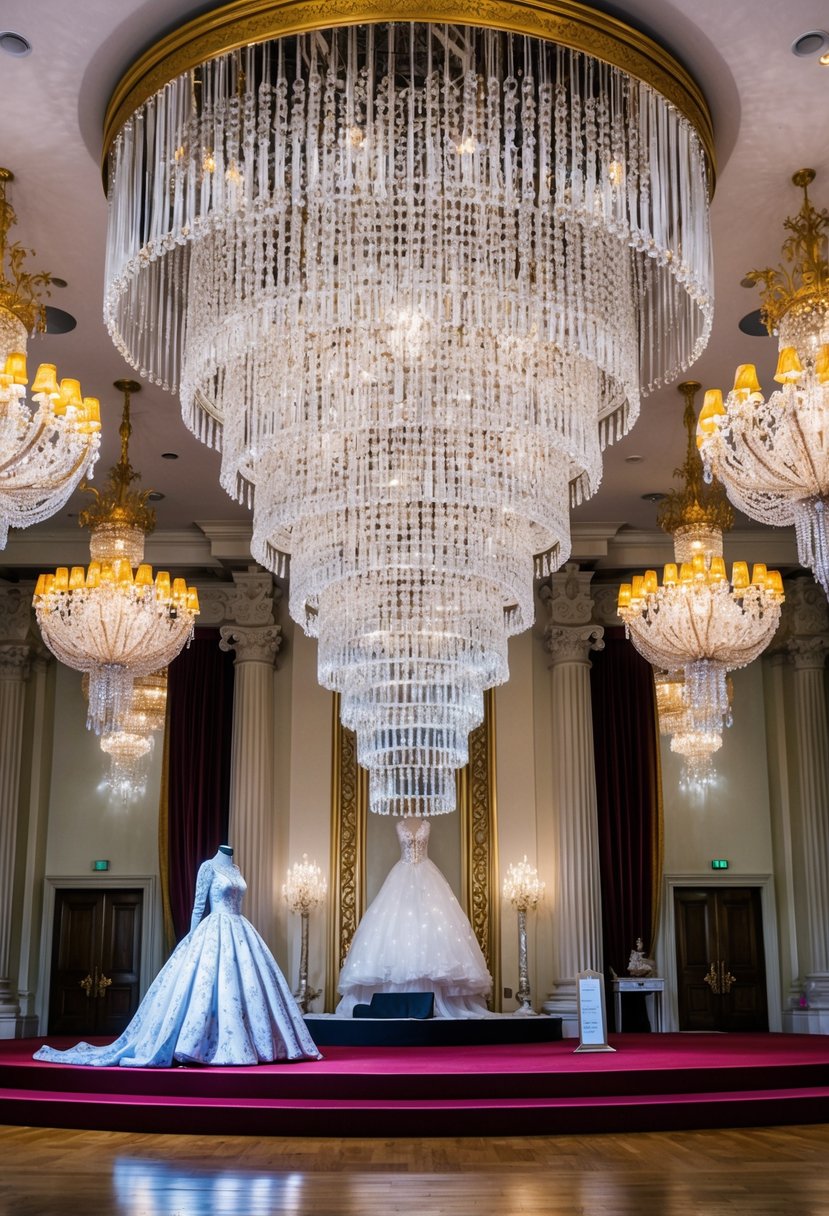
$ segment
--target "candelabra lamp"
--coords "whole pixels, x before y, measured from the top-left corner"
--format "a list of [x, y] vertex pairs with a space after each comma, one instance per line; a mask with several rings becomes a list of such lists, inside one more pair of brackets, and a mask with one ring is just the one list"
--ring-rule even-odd
[[326, 895], [327, 885], [320, 869], [315, 863], [308, 861], [307, 854], [303, 854], [301, 861], [288, 869], [286, 882], [282, 888], [283, 898], [292, 912], [301, 915], [301, 946], [298, 988], [294, 995], [302, 1012], [307, 1013], [312, 1002], [320, 995], [320, 991], [309, 987], [308, 973], [309, 916], [311, 911], [321, 905]]
[[516, 908], [518, 915], [519, 953], [519, 985], [516, 995], [520, 1003], [516, 1013], [520, 1015], [533, 1015], [528, 968], [527, 927], [527, 911], [535, 908], [544, 894], [545, 884], [539, 880], [536, 868], [529, 864], [525, 855], [521, 863], [510, 865], [503, 885], [503, 895]]

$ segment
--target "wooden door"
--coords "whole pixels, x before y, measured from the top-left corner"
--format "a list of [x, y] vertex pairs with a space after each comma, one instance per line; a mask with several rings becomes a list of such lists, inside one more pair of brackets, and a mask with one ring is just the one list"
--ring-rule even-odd
[[759, 888], [720, 887], [716, 888], [677, 888], [674, 893], [675, 907], [679, 1019], [680, 1030], [710, 1030], [759, 1031], [768, 1029], [765, 966], [763, 950], [762, 913]]
[[105, 891], [67, 888], [56, 891], [51, 971], [48, 1033], [84, 1036], [103, 1035], [117, 1037], [126, 1026], [138, 1007], [143, 891], [130, 889]]

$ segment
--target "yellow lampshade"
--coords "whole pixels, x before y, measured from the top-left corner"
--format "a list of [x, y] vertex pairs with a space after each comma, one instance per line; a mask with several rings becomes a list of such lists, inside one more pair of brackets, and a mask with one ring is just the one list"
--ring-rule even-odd
[[99, 399], [92, 397], [83, 397], [84, 424], [83, 428], [85, 432], [90, 433], [101, 430], [100, 402]]
[[65, 378], [60, 381], [61, 406], [65, 409], [70, 407], [80, 411], [83, 407], [83, 401], [80, 384], [78, 380], [70, 378]]
[[113, 584], [115, 580], [114, 570], [112, 564], [108, 562], [102, 562], [100, 569], [100, 582], [102, 585], [109, 584]]
[[22, 352], [12, 352], [7, 356], [4, 369], [7, 374], [11, 375], [15, 383], [24, 386], [28, 384], [27, 366], [26, 355]]
[[717, 389], [706, 390], [702, 407], [697, 424], [697, 446], [700, 447], [704, 437], [712, 433], [716, 429], [718, 422], [726, 413], [721, 390]]
[[58, 384], [55, 365], [43, 363], [38, 366], [31, 391], [33, 395], [45, 394], [53, 398], [59, 397], [60, 391]]
[[710, 563], [709, 576], [711, 582], [724, 582], [726, 579], [726, 568], [723, 556], [713, 556]]
[[156, 576], [155, 583], [157, 599], [162, 603], [170, 601], [171, 596], [170, 576], [169, 572], [163, 571], [159, 571]]
[[56, 569], [54, 586], [55, 590], [60, 592], [68, 590], [69, 580], [69, 570], [65, 567], [60, 567]]
[[91, 561], [87, 570], [86, 585], [87, 588], [95, 588], [100, 585], [101, 567], [101, 563], [97, 561]]
[[745, 397], [753, 393], [761, 394], [761, 388], [758, 379], [755, 365], [750, 364], [738, 365], [733, 388], [733, 392]]
[[631, 604], [632, 586], [629, 582], [624, 584], [620, 585], [618, 596], [617, 607], [620, 608], [627, 607]]
[[666, 586], [671, 586], [676, 585], [678, 578], [678, 574], [677, 565], [674, 563], [668, 563], [664, 565], [663, 574], [663, 584]]
[[763, 563], [754, 563], [752, 570], [752, 576], [751, 581], [753, 585], [761, 587], [765, 585], [767, 574], [767, 566]]
[[187, 603], [187, 609], [197, 615], [200, 613], [200, 609], [197, 589], [192, 586], [188, 588]]
[[130, 564], [126, 559], [118, 558], [113, 563], [113, 571], [116, 582], [122, 585], [131, 585], [133, 581], [132, 572]]
[[37, 579], [34, 594], [35, 597], [42, 597], [45, 593], [47, 576], [42, 572]]
[[72, 590], [84, 588], [85, 582], [85, 569], [81, 565], [72, 567], [69, 579], [69, 588]]
[[658, 578], [655, 570], [646, 570], [644, 578], [644, 589], [647, 594], [653, 594], [657, 592], [658, 588]]
[[695, 580], [704, 579], [706, 574], [705, 557], [704, 553], [695, 553], [692, 558], [692, 566], [693, 576]]
[[679, 576], [679, 582], [682, 584], [690, 584], [693, 580], [693, 568], [691, 563], [687, 562], [682, 562], [680, 567]]
[[780, 350], [776, 372], [774, 377], [775, 381], [781, 384], [798, 381], [802, 374], [802, 367], [795, 347], [786, 347]]
[[732, 585], [735, 590], [743, 590], [749, 586], [749, 579], [747, 562], [739, 561], [732, 564]]
[[152, 586], [153, 582], [152, 566], [143, 562], [137, 569], [134, 582], [136, 586]]
[[779, 570], [768, 571], [766, 583], [767, 588], [782, 599], [784, 595], [782, 576]]

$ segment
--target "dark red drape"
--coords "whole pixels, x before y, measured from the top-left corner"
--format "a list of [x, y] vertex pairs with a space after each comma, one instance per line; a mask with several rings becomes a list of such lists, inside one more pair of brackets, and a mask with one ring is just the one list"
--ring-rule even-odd
[[620, 975], [625, 975], [629, 957], [637, 937], [642, 937], [647, 953], [652, 951], [661, 882], [661, 783], [652, 668], [625, 637], [623, 629], [606, 629], [604, 650], [591, 656], [591, 690], [596, 768], [604, 959], [606, 969], [611, 967]]
[[216, 852], [219, 844], [227, 840], [229, 800], [234, 667], [234, 654], [220, 651], [218, 630], [197, 629], [192, 644], [170, 664], [168, 677], [167, 766], [167, 871], [170, 915], [174, 940], [178, 940], [189, 931], [196, 875], [201, 862]]

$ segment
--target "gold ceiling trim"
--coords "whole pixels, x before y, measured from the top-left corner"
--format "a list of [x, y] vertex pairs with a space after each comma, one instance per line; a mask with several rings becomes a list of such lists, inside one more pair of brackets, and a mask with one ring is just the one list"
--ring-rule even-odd
[[504, 30], [550, 41], [589, 55], [614, 66], [654, 88], [689, 120], [700, 137], [708, 162], [711, 194], [716, 176], [712, 117], [703, 93], [684, 67], [666, 50], [646, 35], [613, 17], [573, 0], [476, 0], [372, 0], [234, 0], [228, 5], [210, 10], [163, 37], [132, 64], [114, 90], [105, 115], [103, 149], [104, 173], [108, 152], [122, 126], [150, 97], [188, 70], [239, 47], [312, 30], [388, 21], [446, 23]]

